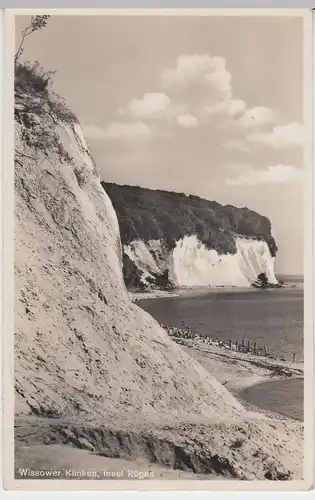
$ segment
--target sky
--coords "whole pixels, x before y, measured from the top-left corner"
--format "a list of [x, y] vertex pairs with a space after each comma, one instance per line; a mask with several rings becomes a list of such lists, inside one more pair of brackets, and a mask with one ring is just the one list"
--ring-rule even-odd
[[[195, 194], [225, 204], [247, 207], [269, 217], [279, 250], [276, 261], [277, 273], [303, 274], [303, 19], [298, 17], [166, 16], [52, 16], [44, 29], [32, 34], [25, 40], [23, 58], [32, 61], [36, 60], [48, 70], [54, 71], [54, 89], [63, 96], [80, 121], [102, 179], [106, 181]], [[21, 32], [30, 20], [29, 16], [18, 16], [16, 20], [16, 42], [20, 40]]]

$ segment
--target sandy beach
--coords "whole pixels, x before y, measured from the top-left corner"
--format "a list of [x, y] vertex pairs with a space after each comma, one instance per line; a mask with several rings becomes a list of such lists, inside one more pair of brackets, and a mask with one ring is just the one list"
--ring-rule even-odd
[[[205, 344], [201, 341], [178, 338], [180, 339], [175, 339], [187, 353], [193, 357], [204, 367], [238, 399], [240, 394], [243, 389], [273, 380], [300, 378], [304, 378], [304, 363], [295, 363], [278, 359], [273, 359], [263, 356], [232, 351], [219, 347], [213, 345]], [[256, 406], [253, 406], [241, 399], [242, 404], [246, 409], [265, 414], [274, 418], [285, 418], [285, 417]]]
[[137, 292], [128, 292], [129, 297], [132, 302], [136, 302], [140, 300], [152, 299], [163, 298], [167, 298], [176, 297], [180, 295], [174, 291], [152, 290], [153, 291]]

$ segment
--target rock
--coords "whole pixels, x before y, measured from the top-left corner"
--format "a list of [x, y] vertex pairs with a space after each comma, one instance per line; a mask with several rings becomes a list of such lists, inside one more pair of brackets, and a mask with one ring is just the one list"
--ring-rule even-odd
[[292, 479], [292, 474], [290, 470], [285, 470], [283, 467], [272, 464], [268, 469], [266, 473], [265, 474], [265, 479], [276, 481], [280, 480], [281, 481], [288, 480]]
[[78, 438], [76, 442], [78, 447], [82, 449], [86, 449], [90, 451], [93, 451], [94, 449], [94, 447], [87, 439], [83, 438]]

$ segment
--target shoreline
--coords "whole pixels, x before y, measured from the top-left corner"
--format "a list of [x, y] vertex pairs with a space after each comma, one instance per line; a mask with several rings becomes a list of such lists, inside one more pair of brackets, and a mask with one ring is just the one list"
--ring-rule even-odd
[[142, 292], [138, 291], [134, 292], [126, 290], [128, 291], [128, 295], [132, 303], [139, 301], [140, 300], [145, 300], [162, 298], [166, 298], [179, 297], [180, 295], [174, 291], [158, 290], [146, 291]]
[[136, 302], [140, 300], [146, 300], [164, 298], [168, 298], [188, 296], [194, 296], [203, 295], [209, 293], [225, 292], [242, 293], [246, 292], [259, 293], [259, 291], [270, 292], [281, 289], [286, 289], [290, 290], [293, 289], [303, 290], [303, 285], [294, 283], [287, 283], [283, 285], [271, 287], [262, 288], [251, 286], [245, 287], [241, 287], [234, 285], [217, 285], [215, 286], [197, 285], [189, 287], [181, 287], [168, 290], [164, 290], [158, 289], [154, 290], [134, 291], [127, 289], [128, 295], [132, 302]]
[[[250, 351], [246, 348], [242, 351], [240, 342], [229, 346], [227, 342], [218, 339], [203, 338], [192, 331], [188, 324], [181, 328], [160, 324], [172, 340], [179, 344], [187, 353], [193, 357], [233, 395], [248, 412], [263, 414], [270, 418], [299, 420], [285, 414], [267, 409], [247, 401], [241, 397], [242, 391], [268, 382], [292, 379], [304, 379], [304, 361], [295, 361], [295, 354], [292, 355], [292, 361], [286, 359], [279, 355], [273, 355], [264, 347], [254, 351], [252, 347], [257, 345], [251, 341]], [[185, 297], [187, 295], [201, 295], [213, 292], [221, 293], [228, 292], [245, 292], [260, 293], [257, 289], [250, 287], [246, 288], [228, 287], [196, 287], [179, 289], [177, 294], [170, 292], [156, 294], [152, 291], [147, 297], [144, 293], [141, 298]], [[293, 290], [301, 287], [289, 283], [281, 288]], [[298, 421], [303, 423], [303, 419]]]
[[248, 388], [257, 386], [266, 382], [293, 379], [304, 379], [304, 366], [303, 362], [295, 363], [253, 354], [248, 354], [240, 352], [230, 351], [217, 346], [207, 344], [206, 346], [202, 341], [182, 338], [170, 337], [182, 347], [187, 353], [193, 357], [233, 395], [242, 405], [245, 409], [251, 413], [260, 413], [270, 418], [274, 418], [282, 420], [296, 420], [281, 413], [272, 411], [250, 403], [243, 399], [240, 395], [243, 390]]

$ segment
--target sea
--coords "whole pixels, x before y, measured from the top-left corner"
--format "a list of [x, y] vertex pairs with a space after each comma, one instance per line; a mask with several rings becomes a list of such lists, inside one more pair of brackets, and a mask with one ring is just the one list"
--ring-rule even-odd
[[[217, 338], [223, 341], [242, 341], [256, 343], [257, 347], [266, 348], [271, 355], [291, 361], [294, 355], [296, 362], [303, 362], [303, 309], [304, 299], [303, 276], [277, 276], [288, 285], [284, 288], [267, 289], [213, 288], [183, 289], [178, 291], [178, 296], [164, 298], [140, 300], [136, 303], [163, 325], [180, 327], [184, 324], [191, 327], [192, 331], [209, 337], [213, 339]], [[292, 380], [273, 381], [245, 390], [241, 396], [247, 401], [268, 410], [275, 411], [291, 417], [301, 419], [303, 414], [303, 380]]]

